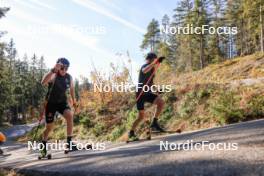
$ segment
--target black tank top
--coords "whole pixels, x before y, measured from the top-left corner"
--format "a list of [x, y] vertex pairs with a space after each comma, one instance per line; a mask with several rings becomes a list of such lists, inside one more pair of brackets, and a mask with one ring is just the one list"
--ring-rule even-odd
[[[148, 86], [152, 86], [153, 84], [153, 80], [155, 76], [156, 75], [152, 75], [154, 71], [156, 70], [153, 68], [147, 73], [143, 73], [143, 71], [142, 70], [150, 64], [148, 63], [146, 64], [145, 64], [141, 67], [139, 75], [138, 84], [139, 88], [137, 90], [137, 95], [142, 91], [142, 87], [148, 82]], [[152, 76], [152, 79], [151, 77]]]
[[49, 83], [48, 90], [48, 92], [46, 96], [46, 100], [50, 103], [67, 103], [67, 97], [66, 93], [68, 89], [69, 90], [72, 77], [71, 79], [71, 77], [67, 72], [65, 76], [60, 76], [58, 73], [55, 79], [54, 83]]

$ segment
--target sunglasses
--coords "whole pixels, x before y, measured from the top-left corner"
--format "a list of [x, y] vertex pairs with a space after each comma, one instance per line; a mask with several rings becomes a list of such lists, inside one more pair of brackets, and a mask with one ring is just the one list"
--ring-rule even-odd
[[67, 71], [68, 69], [68, 67], [66, 66], [61, 66], [60, 70], [61, 68], [62, 72], [63, 70]]

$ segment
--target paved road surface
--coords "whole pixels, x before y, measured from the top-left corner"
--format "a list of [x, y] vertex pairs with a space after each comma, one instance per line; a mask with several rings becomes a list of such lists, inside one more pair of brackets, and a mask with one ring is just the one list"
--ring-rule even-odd
[[[186, 175], [205, 175], [211, 176], [218, 175], [239, 176], [264, 175], [264, 120], [258, 120], [218, 128], [214, 128], [187, 133], [162, 136], [156, 137], [154, 140], [127, 144], [123, 143], [115, 144], [107, 144], [106, 150], [102, 151], [81, 151], [64, 155], [62, 151], [53, 152], [53, 160], [45, 160], [37, 161], [37, 152], [28, 152], [25, 145], [12, 143], [8, 144], [8, 151], [13, 154], [8, 157], [0, 158], [0, 167], [14, 168], [28, 175], [43, 175], [44, 172], [47, 175], [76, 175], [80, 176], [85, 175], [93, 176], [102, 175], [145, 175], [149, 176], [162, 175], [173, 175], [177, 176]], [[171, 143], [172, 148], [174, 144], [187, 143], [188, 140], [195, 144], [199, 145], [204, 141], [209, 141], [210, 145], [222, 143], [226, 145], [226, 149], [235, 149], [227, 145], [237, 143], [238, 150], [209, 150], [208, 147], [203, 151], [195, 150], [186, 150], [182, 147], [178, 150], [160, 151], [160, 141]]]
[[7, 137], [8, 139], [13, 138], [14, 138], [22, 136], [27, 132], [31, 131], [33, 127], [34, 127], [38, 125], [37, 121], [36, 123], [29, 124], [19, 125], [14, 125], [14, 126], [9, 128], [2, 131]]

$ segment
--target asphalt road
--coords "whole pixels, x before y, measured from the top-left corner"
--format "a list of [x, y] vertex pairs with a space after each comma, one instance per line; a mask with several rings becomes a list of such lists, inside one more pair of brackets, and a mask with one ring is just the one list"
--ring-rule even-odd
[[6, 135], [9, 140], [11, 139], [12, 140], [14, 138], [22, 136], [26, 133], [32, 130], [32, 128], [38, 125], [38, 123], [36, 122], [31, 124], [18, 125], [14, 125], [14, 126], [4, 130], [2, 132]]
[[[0, 167], [9, 168], [13, 168], [24, 174], [29, 175], [58, 175], [76, 175], [80, 176], [85, 175], [93, 176], [102, 175], [145, 175], [149, 176], [172, 175], [178, 176], [185, 175], [201, 175], [212, 176], [216, 175], [239, 176], [259, 176], [264, 175], [264, 120], [257, 120], [255, 121], [247, 122], [216, 128], [207, 129], [203, 130], [186, 133], [166, 135], [157, 137], [150, 141], [144, 141], [126, 144], [124, 143], [106, 144], [106, 149], [102, 151], [79, 151], [66, 155], [61, 151], [54, 151], [52, 154], [53, 159], [49, 160], [43, 160], [37, 161], [37, 152], [28, 151], [25, 144], [7, 143], [8, 151], [13, 155], [0, 158]], [[171, 146], [170, 150], [161, 150], [160, 143], [167, 141]], [[209, 145], [204, 145], [204, 150], [195, 149], [190, 147], [200, 146], [204, 143]], [[184, 142], [185, 145], [181, 145], [178, 150], [174, 150], [176, 145]], [[219, 146], [217, 149], [213, 147]]]

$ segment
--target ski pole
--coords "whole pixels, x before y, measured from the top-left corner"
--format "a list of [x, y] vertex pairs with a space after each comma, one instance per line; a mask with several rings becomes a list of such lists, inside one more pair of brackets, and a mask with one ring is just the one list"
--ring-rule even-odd
[[45, 101], [44, 104], [43, 109], [41, 113], [41, 115], [38, 120], [38, 125], [33, 138], [33, 141], [35, 141], [36, 136], [40, 126], [41, 122], [43, 119], [44, 113], [47, 105], [47, 101]]
[[44, 103], [44, 107], [40, 117], [39, 116], [38, 125], [36, 131], [33, 138], [33, 142], [34, 142], [38, 131], [42, 120], [44, 115], [45, 115], [46, 108], [50, 97], [52, 91], [56, 80], [56, 76], [55, 75], [54, 81], [51, 87], [50, 92], [47, 93], [49, 93]]
[[[155, 69], [147, 81], [145, 85], [148, 85], [151, 80], [157, 71], [159, 66], [160, 66], [160, 62], [159, 61]], [[138, 101], [142, 95], [143, 93], [143, 88], [138, 96], [137, 95], [136, 102], [138, 102]]]

